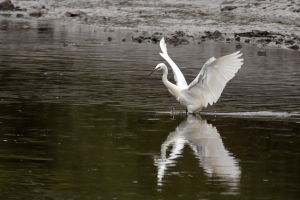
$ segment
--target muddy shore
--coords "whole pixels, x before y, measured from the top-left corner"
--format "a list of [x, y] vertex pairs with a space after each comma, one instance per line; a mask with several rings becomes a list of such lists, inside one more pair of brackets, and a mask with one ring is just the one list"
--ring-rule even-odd
[[[159, 41], [162, 36], [166, 37], [169, 44], [177, 45], [188, 44], [192, 42], [200, 43], [209, 40], [214, 40], [224, 42], [228, 42], [236, 41], [242, 43], [256, 43], [259, 47], [286, 48], [299, 51], [300, 41], [300, 4], [296, 1], [286, 1], [282, 0], [272, 1], [268, 0], [250, 1], [252, 2], [239, 0], [233, 1], [204, 0], [202, 1], [181, 1], [177, 0], [141, 1], [136, 0], [130, 1], [105, 1], [91, 0], [86, 2], [66, 0], [60, 1], [53, 0], [45, 1], [27, 1], [5, 0], [4, 3], [11, 3], [13, 6], [3, 8], [0, 3], [0, 18], [18, 18], [43, 21], [59, 21], [76, 23], [102, 27], [122, 29], [129, 29], [135, 32], [139, 36], [131, 38], [133, 42], [148, 42], [155, 43]], [[121, 41], [126, 42], [123, 38]]]

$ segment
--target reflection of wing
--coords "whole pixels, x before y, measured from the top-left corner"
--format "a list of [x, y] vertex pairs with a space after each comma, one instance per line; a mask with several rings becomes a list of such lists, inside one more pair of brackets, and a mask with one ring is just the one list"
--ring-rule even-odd
[[[175, 165], [176, 161], [175, 160], [180, 157], [185, 144], [188, 144], [193, 150], [196, 156], [200, 161], [200, 165], [202, 166], [209, 176], [215, 175], [225, 180], [223, 181], [232, 187], [232, 189], [236, 188], [240, 177], [240, 169], [237, 165], [237, 161], [233, 157], [229, 155], [229, 152], [225, 148], [218, 132], [216, 128], [209, 124], [198, 116], [189, 115], [187, 120], [183, 121], [176, 129], [175, 131], [170, 133], [170, 134], [161, 147], [161, 158], [156, 160], [156, 164], [158, 168], [158, 184], [162, 186], [162, 180], [166, 172], [168, 167]], [[173, 147], [168, 157], [166, 155], [167, 150], [170, 145], [174, 146]]]
[[195, 155], [200, 159], [201, 164], [207, 173], [211, 175], [214, 174], [226, 178], [231, 178], [238, 179], [240, 176], [240, 170], [236, 163], [235, 159], [229, 155], [229, 152], [225, 148], [222, 141], [221, 137], [216, 128], [209, 124], [204, 120], [200, 120], [192, 116], [188, 118], [190, 128], [193, 127], [193, 131], [185, 137], [188, 143], [194, 151]]

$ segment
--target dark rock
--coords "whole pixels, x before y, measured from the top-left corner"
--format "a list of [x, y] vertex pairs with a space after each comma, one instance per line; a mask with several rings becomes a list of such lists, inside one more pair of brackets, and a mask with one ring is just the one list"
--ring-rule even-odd
[[286, 47], [294, 50], [299, 50], [299, 46], [298, 45], [294, 45], [292, 46]]
[[265, 39], [266, 42], [269, 43], [273, 41], [274, 40], [269, 39]]
[[284, 39], [280, 38], [279, 37], [278, 42], [279, 42], [283, 43]]
[[271, 35], [275, 35], [284, 36], [282, 37], [286, 36], [282, 34], [277, 32], [271, 31], [268, 33]]
[[242, 45], [241, 44], [237, 44], [236, 47], [237, 49], [241, 49], [242, 47]]
[[269, 35], [271, 34], [267, 31], [253, 30], [252, 32], [257, 35], [266, 36], [264, 35]]
[[160, 39], [159, 39], [155, 36], [154, 35], [151, 39], [152, 43], [154, 43], [154, 44], [160, 41]]
[[243, 42], [248, 43], [250, 43], [250, 41], [251, 40], [247, 39]]
[[295, 42], [296, 41], [290, 40], [285, 40], [285, 44], [288, 44], [293, 45]]
[[231, 39], [230, 38], [226, 38], [226, 42], [229, 43], [231, 42]]
[[293, 10], [293, 12], [297, 12], [300, 13], [300, 8], [298, 9]]
[[257, 55], [260, 56], [266, 56], [266, 51], [261, 50], [257, 52]]
[[13, 9], [16, 11], [22, 11], [24, 10], [19, 7], [21, 6], [17, 6]]
[[44, 5], [40, 8], [42, 9], [46, 9], [46, 7]]
[[163, 35], [157, 32], [153, 34], [152, 33], [151, 39], [150, 37], [151, 42], [155, 44], [156, 43], [158, 43], [161, 39], [162, 38], [161, 35]]
[[139, 37], [132, 37], [132, 40], [133, 42], [142, 43], [142, 39]]
[[169, 44], [178, 45], [180, 43], [180, 39], [176, 38], [171, 38], [173, 39], [167, 39], [167, 41]]
[[262, 36], [263, 37], [271, 34], [267, 31], [265, 31], [253, 30], [252, 33], [255, 34], [256, 38], [258, 36]]
[[122, 38], [121, 40], [122, 42], [126, 42], [126, 38]]
[[42, 15], [42, 13], [40, 12], [35, 12], [28, 14], [32, 17], [41, 17]]
[[240, 37], [239, 36], [235, 38], [236, 41], [240, 41]]
[[197, 44], [201, 44], [200, 40]]
[[186, 35], [184, 34], [187, 34], [182, 31], [177, 31], [175, 32], [177, 36], [182, 37]]
[[112, 41], [114, 39], [112, 37], [108, 37], [107, 39], [108, 41]]
[[185, 39], [181, 39], [180, 42], [180, 44], [186, 45], [189, 44], [189, 41]]
[[0, 13], [0, 16], [9, 17], [12, 15], [9, 13]]
[[4, 1], [0, 3], [0, 10], [14, 10], [15, 7], [14, 6], [10, 0], [4, 0]]
[[173, 38], [169, 39], [169, 37], [166, 41], [170, 44], [172, 44], [176, 46], [182, 44], [186, 45], [189, 44], [189, 41], [185, 39], [175, 38]]
[[221, 7], [221, 11], [228, 11], [238, 8], [235, 6], [226, 6], [222, 8]]
[[[65, 16], [66, 15], [68, 17], [80, 17], [80, 16], [85, 14], [86, 13], [80, 12], [76, 12], [72, 13], [70, 12], [66, 12]], [[105, 20], [106, 20], [106, 19], [105, 18]]]
[[19, 18], [23, 18], [24, 16], [24, 14], [16, 14], [16, 17]]
[[204, 34], [205, 32], [206, 37], [210, 38], [212, 35], [213, 34], [209, 31], [205, 31]]
[[23, 8], [23, 9], [18, 6], [16, 6], [14, 10], [16, 11], [20, 11], [25, 12], [28, 10], [25, 8]]
[[263, 31], [255, 30], [251, 32], [237, 33], [235, 33], [235, 37], [239, 37], [237, 36], [242, 37], [266, 37], [273, 38], [276, 36], [272, 35], [271, 34], [271, 33], [267, 31]]
[[260, 39], [255, 42], [261, 43], [264, 43], [265, 41], [265, 39]]
[[213, 39], [222, 38], [223, 37], [222, 33], [217, 30], [215, 30], [211, 36]]
[[53, 30], [54, 29], [48, 26], [41, 26], [37, 28], [38, 32], [40, 33], [44, 32], [42, 33], [48, 32], [52, 32]]

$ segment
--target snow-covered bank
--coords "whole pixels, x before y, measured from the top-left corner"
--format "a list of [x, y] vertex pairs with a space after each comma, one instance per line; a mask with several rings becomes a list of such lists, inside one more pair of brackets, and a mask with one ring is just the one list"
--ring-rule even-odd
[[199, 1], [195, 0], [186, 1], [180, 0], [162, 0], [152, 1], [134, 0], [130, 1], [114, 0], [86, 0], [82, 1], [66, 0], [43, 0], [37, 1], [23, 0], [12, 0], [12, 3], [20, 8], [19, 11], [4, 11], [7, 13], [11, 13], [11, 17], [15, 17], [19, 14], [24, 14], [19, 16], [26, 18], [34, 18], [39, 17], [38, 20], [50, 20], [69, 21], [99, 26], [110, 27], [128, 28], [141, 31], [147, 31], [151, 34], [155, 32], [162, 32], [171, 34], [177, 31], [182, 31], [191, 36], [207, 36], [207, 31], [213, 32], [217, 30], [223, 34], [219, 40], [234, 39], [237, 33], [252, 32], [253, 30], [266, 31], [269, 33], [268, 37], [252, 37], [248, 40], [250, 35], [238, 38], [241, 41], [260, 43], [276, 47], [285, 47], [300, 44], [300, 2], [291, 0], [229, 0], [225, 1], [221, 0], [203, 0]]

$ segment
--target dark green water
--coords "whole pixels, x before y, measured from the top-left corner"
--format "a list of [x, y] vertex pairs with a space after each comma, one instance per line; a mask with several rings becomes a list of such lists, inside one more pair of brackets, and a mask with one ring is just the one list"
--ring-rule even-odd
[[[122, 30], [111, 31], [91, 27], [28, 22], [24, 21], [8, 21], [1, 19], [0, 28], [0, 199], [64, 199], [268, 199], [300, 199], [300, 119], [299, 115], [300, 97], [300, 59], [299, 52], [280, 49], [267, 49], [267, 57], [256, 56], [256, 46], [243, 46], [245, 64], [234, 79], [228, 84], [217, 104], [204, 110], [202, 114], [188, 117], [178, 112], [184, 110], [167, 91], [163, 84], [159, 73], [148, 79], [147, 74], [163, 59], [157, 54], [160, 50], [158, 45], [144, 43], [140, 44], [132, 43], [130, 39], [133, 33]], [[235, 51], [235, 44], [206, 42], [168, 48], [169, 54], [180, 67], [189, 81], [193, 80], [203, 63], [212, 56], [218, 57]], [[106, 41], [109, 35], [115, 39], [110, 42]], [[120, 42], [121, 37], [127, 37], [127, 42]]]

